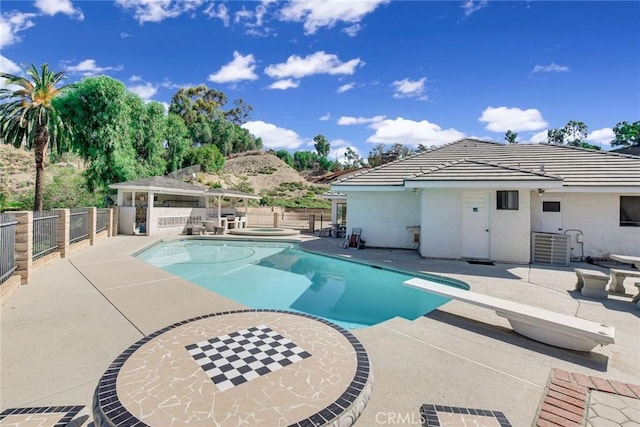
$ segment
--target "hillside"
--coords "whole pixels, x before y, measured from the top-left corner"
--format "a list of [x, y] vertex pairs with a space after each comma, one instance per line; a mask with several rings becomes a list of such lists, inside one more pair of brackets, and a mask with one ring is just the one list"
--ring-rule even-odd
[[[260, 151], [254, 151], [237, 154], [226, 160], [223, 170], [217, 173], [199, 173], [193, 184], [207, 186], [218, 186], [246, 191], [279, 200], [306, 197], [321, 200], [320, 194], [328, 190], [328, 185], [318, 185], [307, 182], [304, 177], [276, 156]], [[0, 191], [13, 197], [32, 189], [35, 181], [34, 162], [33, 152], [27, 151], [3, 144], [0, 148]], [[46, 179], [50, 179], [57, 169], [72, 166], [77, 169], [81, 167], [80, 162], [74, 161], [70, 163], [64, 162], [46, 166]]]

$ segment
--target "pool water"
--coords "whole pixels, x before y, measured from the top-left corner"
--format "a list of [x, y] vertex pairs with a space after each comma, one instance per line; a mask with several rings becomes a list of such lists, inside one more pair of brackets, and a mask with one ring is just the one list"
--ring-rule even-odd
[[158, 244], [139, 255], [142, 260], [249, 307], [299, 311], [321, 317], [349, 329], [373, 325], [397, 316], [412, 320], [439, 307], [449, 299], [402, 285], [404, 281], [416, 276], [457, 287], [466, 288], [465, 284], [451, 280], [398, 272], [303, 251], [294, 244], [278, 242], [259, 242], [182, 240]]

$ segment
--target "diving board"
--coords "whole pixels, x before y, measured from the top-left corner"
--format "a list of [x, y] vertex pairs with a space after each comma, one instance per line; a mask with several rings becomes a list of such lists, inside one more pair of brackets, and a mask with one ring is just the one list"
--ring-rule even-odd
[[531, 339], [555, 346], [572, 350], [589, 352], [598, 345], [605, 345], [614, 343], [614, 328], [588, 320], [562, 314], [531, 306], [445, 285], [437, 284], [417, 278], [413, 278], [404, 282], [405, 285], [439, 295], [482, 307], [494, 310], [498, 316], [506, 318], [514, 331]]

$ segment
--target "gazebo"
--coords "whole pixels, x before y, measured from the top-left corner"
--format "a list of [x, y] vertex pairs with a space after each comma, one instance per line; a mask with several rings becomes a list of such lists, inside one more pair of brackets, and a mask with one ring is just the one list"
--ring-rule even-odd
[[[151, 177], [136, 180], [112, 184], [108, 187], [117, 190], [117, 204], [119, 208], [118, 221], [118, 231], [122, 234], [139, 234], [152, 235], [181, 232], [189, 225], [211, 221], [226, 229], [232, 225], [246, 228], [247, 222], [246, 200], [259, 200], [260, 196], [235, 190], [218, 188], [214, 189], [203, 188], [178, 180], [166, 177]], [[237, 212], [235, 206], [240, 201], [244, 201], [244, 212]], [[224, 199], [230, 200], [230, 207], [221, 207]]]

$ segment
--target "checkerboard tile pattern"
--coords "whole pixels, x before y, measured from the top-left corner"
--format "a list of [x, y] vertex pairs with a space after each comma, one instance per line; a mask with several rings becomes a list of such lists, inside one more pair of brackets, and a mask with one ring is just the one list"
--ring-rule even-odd
[[224, 391], [268, 373], [278, 370], [311, 356], [312, 355], [291, 341], [265, 325], [259, 325], [204, 341], [188, 345], [184, 347], [198, 364], [212, 380], [219, 390]]

